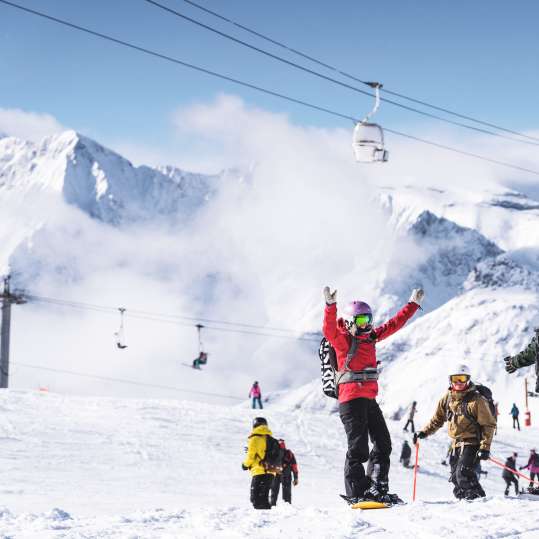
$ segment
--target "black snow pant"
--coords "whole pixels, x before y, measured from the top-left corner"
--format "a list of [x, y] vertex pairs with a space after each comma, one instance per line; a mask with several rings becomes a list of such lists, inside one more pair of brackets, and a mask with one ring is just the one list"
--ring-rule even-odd
[[457, 499], [473, 499], [486, 496], [480, 484], [474, 471], [477, 458], [477, 452], [479, 448], [477, 445], [466, 445], [455, 448], [452, 452], [450, 457], [451, 475], [450, 480], [454, 485], [453, 493]]
[[515, 491], [515, 495], [519, 495], [519, 485], [518, 480], [514, 475], [510, 478], [508, 477], [504, 477], [505, 482], [506, 486], [504, 494], [508, 496], [511, 484], [515, 485], [514, 486]]
[[[513, 428], [517, 428], [518, 428], [519, 431], [520, 429], [519, 419], [518, 416], [513, 416]], [[517, 426], [518, 427], [515, 427], [515, 422]]]
[[253, 397], [252, 400], [252, 408], [255, 409], [257, 404], [260, 409], [263, 409], [262, 400], [261, 402], [261, 397]]
[[529, 485], [529, 487], [531, 487], [533, 488], [535, 484], [534, 482], [535, 480], [539, 480], [539, 474], [534, 472], [530, 472], [530, 477], [531, 481]]
[[409, 418], [406, 423], [403, 430], [406, 431], [407, 431], [408, 425], [411, 425], [411, 432], [414, 433], [415, 433], [415, 428], [413, 419]]
[[274, 506], [276, 505], [279, 495], [280, 487], [282, 483], [282, 495], [284, 502], [291, 503], [292, 485], [292, 477], [291, 473], [285, 473], [280, 474], [276, 474], [272, 481], [270, 501], [271, 505]]
[[[387, 492], [391, 449], [391, 438], [384, 418], [377, 402], [373, 399], [357, 398], [339, 405], [339, 413], [347, 436], [348, 448], [346, 455], [344, 470], [344, 477], [346, 496], [359, 497], [371, 486], [371, 479], [379, 488]], [[369, 460], [373, 470], [372, 477], [366, 476], [363, 464]], [[369, 434], [374, 444], [373, 449], [369, 456], [369, 448], [368, 444]]]
[[270, 509], [271, 505], [269, 499], [269, 493], [273, 479], [273, 474], [260, 474], [252, 477], [250, 493], [250, 500], [255, 509]]

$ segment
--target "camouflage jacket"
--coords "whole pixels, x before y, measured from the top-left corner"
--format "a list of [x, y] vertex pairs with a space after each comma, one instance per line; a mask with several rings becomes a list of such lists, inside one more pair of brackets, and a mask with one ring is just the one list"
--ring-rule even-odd
[[[421, 430], [428, 436], [434, 434], [448, 420], [448, 433], [452, 441], [452, 447], [463, 445], [477, 445], [484, 450], [489, 450], [496, 426], [496, 420], [492, 414], [486, 399], [476, 392], [473, 383], [467, 391], [459, 392], [450, 390], [440, 399], [434, 415], [428, 424]], [[462, 400], [467, 393], [474, 393], [466, 405], [466, 411], [479, 424], [480, 430], [476, 429], [476, 424], [470, 421], [462, 411]]]
[[536, 384], [536, 392], [539, 392], [539, 328], [538, 328], [534, 337], [525, 349], [511, 358], [511, 364], [517, 369], [535, 364], [536, 375], [538, 376]]

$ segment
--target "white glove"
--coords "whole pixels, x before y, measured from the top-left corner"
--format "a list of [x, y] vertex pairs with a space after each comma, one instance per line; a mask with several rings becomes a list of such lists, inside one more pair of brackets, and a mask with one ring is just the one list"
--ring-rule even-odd
[[326, 303], [326, 304], [330, 305], [336, 303], [336, 298], [337, 290], [335, 290], [332, 294], [330, 291], [330, 287], [326, 286], [323, 291]]
[[415, 289], [413, 289], [409, 302], [413, 302], [420, 306], [421, 306], [421, 303], [424, 298], [425, 294], [423, 289], [419, 288]]

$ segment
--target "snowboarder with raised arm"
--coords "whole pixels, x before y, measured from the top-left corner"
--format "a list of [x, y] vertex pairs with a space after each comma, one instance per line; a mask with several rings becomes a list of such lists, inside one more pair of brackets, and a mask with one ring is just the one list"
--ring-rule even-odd
[[505, 366], [505, 370], [510, 374], [514, 373], [518, 369], [535, 364], [536, 382], [535, 392], [539, 394], [539, 328], [536, 328], [534, 337], [524, 350], [514, 356], [507, 356], [504, 358]]
[[271, 436], [272, 433], [268, 427], [267, 420], [262, 417], [258, 417], [253, 420], [252, 431], [248, 438], [247, 455], [241, 466], [243, 470], [249, 470], [251, 474], [252, 478], [250, 490], [250, 500], [255, 509], [271, 509], [269, 494], [273, 479], [275, 474], [268, 471], [264, 463], [264, 459], [266, 455], [267, 443], [267, 435]]
[[509, 495], [509, 490], [512, 483], [514, 485], [515, 495], [519, 495], [519, 485], [518, 478], [515, 473], [510, 470], [516, 470], [516, 463], [517, 453], [513, 453], [512, 456], [508, 457], [505, 462], [505, 468], [503, 469], [502, 476], [506, 484], [506, 487], [504, 493], [505, 497]]
[[469, 500], [486, 496], [477, 479], [474, 468], [476, 460], [487, 460], [490, 455], [490, 447], [496, 426], [496, 421], [487, 399], [479, 389], [487, 389], [482, 386], [477, 386], [472, 383], [469, 368], [464, 365], [459, 365], [456, 369], [452, 369], [449, 378], [450, 385], [448, 390], [438, 403], [435, 413], [429, 423], [414, 435], [414, 443], [433, 434], [442, 427], [444, 423], [448, 421], [448, 433], [452, 441], [452, 450], [450, 458], [451, 474], [450, 480], [454, 485], [453, 493], [457, 499], [465, 499]]
[[282, 463], [282, 472], [275, 475], [273, 479], [271, 490], [270, 501], [272, 506], [276, 505], [279, 494], [281, 483], [282, 485], [282, 496], [284, 501], [291, 504], [292, 496], [292, 483], [295, 487], [298, 485], [299, 475], [298, 467], [294, 453], [286, 447], [284, 439], [278, 439], [279, 443], [284, 452]]
[[252, 386], [249, 392], [249, 398], [252, 398], [252, 408], [255, 409], [257, 404], [260, 409], [264, 408], [263, 407], [261, 397], [261, 390], [257, 380], [255, 381]]
[[[376, 343], [392, 335], [403, 327], [419, 308], [424, 295], [423, 289], [414, 289], [408, 303], [392, 318], [375, 329], [372, 324], [373, 316], [370, 306], [362, 301], [353, 301], [344, 308], [348, 319], [337, 319], [336, 290], [332, 293], [329, 287], [324, 287], [324, 295], [326, 303], [323, 326], [323, 334], [335, 351], [337, 363], [336, 383], [339, 403], [339, 413], [347, 438], [348, 449], [345, 460], [344, 475], [346, 494], [343, 498], [352, 505], [365, 500], [394, 503], [401, 500], [394, 494], [389, 494], [389, 475], [391, 447], [391, 439], [385, 420], [376, 400], [378, 394], [376, 348]], [[363, 464], [369, 460], [369, 433], [377, 451], [371, 451], [370, 459], [373, 465], [373, 477], [366, 476]]]

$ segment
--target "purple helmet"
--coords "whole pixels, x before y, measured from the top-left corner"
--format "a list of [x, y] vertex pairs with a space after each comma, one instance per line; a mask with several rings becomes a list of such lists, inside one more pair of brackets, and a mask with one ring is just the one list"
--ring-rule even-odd
[[344, 313], [349, 316], [354, 317], [363, 314], [370, 315], [372, 318], [372, 311], [369, 305], [362, 301], [352, 301], [345, 306]]

